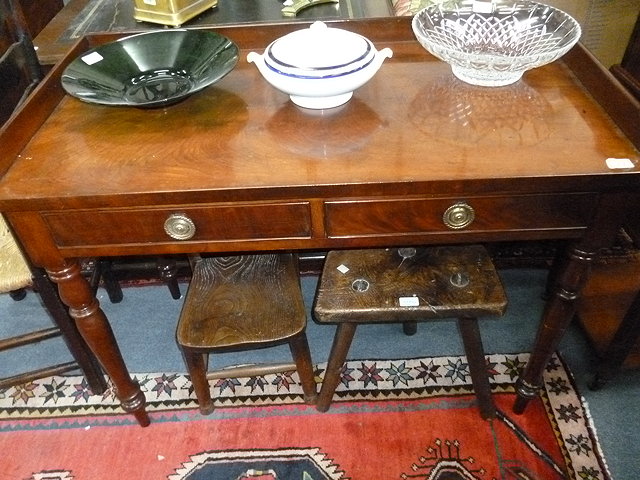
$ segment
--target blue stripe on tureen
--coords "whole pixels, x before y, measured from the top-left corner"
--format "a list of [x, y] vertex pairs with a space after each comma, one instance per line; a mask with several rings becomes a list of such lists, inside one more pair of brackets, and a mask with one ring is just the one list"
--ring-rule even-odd
[[[357, 68], [344, 72], [337, 74], [315, 75], [303, 75], [284, 72], [276, 68], [269, 63], [265, 62], [265, 66], [271, 70], [275, 72], [284, 76], [295, 78], [306, 79], [319, 79], [336, 78], [348, 75], [354, 73], [363, 69], [370, 65], [376, 57], [374, 56], [366, 63], [362, 65]], [[317, 71], [321, 69], [306, 69], [307, 71], [311, 70]], [[332, 70], [338, 67], [331, 67]]]
[[[273, 54], [271, 46], [267, 49], [267, 54], [268, 58], [281, 67], [285, 68], [289, 68], [307, 71], [314, 71], [333, 70], [338, 68], [342, 68], [364, 59], [371, 53], [373, 47], [371, 43], [365, 39], [366, 48], [363, 54], [357, 58], [353, 60], [343, 64], [320, 67], [302, 67], [289, 64], [277, 59]], [[282, 73], [268, 62], [265, 63], [273, 70]]]

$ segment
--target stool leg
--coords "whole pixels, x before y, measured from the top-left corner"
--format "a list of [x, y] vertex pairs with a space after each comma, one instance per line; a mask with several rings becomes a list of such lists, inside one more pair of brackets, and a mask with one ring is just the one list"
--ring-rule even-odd
[[97, 267], [102, 278], [104, 286], [111, 303], [120, 303], [123, 299], [123, 291], [115, 275], [112, 270], [112, 260], [100, 260]]
[[160, 277], [167, 285], [173, 299], [180, 299], [181, 295], [180, 288], [176, 277], [178, 269], [176, 261], [172, 259], [160, 257], [156, 261], [157, 270]]
[[192, 382], [199, 406], [200, 412], [204, 415], [210, 414], [214, 409], [214, 405], [210, 393], [209, 384], [206, 376], [207, 366], [205, 361], [206, 355], [183, 347], [183, 353], [185, 360]]
[[417, 322], [413, 321], [407, 321], [402, 323], [402, 325], [403, 331], [405, 335], [410, 336], [415, 335], [417, 332]]
[[483, 419], [488, 419], [495, 418], [495, 406], [492, 399], [491, 392], [482, 342], [478, 326], [477, 319], [472, 317], [462, 317], [458, 319], [458, 323], [462, 338], [472, 381], [472, 383], [478, 402], [480, 413]]
[[289, 346], [294, 360], [296, 364], [297, 370], [302, 386], [304, 394], [304, 402], [311, 404], [315, 404], [317, 397], [317, 390], [308, 342], [305, 334], [303, 333], [292, 338], [289, 342]]
[[319, 411], [324, 412], [328, 410], [331, 404], [334, 393], [340, 381], [341, 371], [356, 330], [357, 324], [345, 322], [346, 323], [339, 323], [334, 339], [330, 353], [324, 378], [316, 407]]

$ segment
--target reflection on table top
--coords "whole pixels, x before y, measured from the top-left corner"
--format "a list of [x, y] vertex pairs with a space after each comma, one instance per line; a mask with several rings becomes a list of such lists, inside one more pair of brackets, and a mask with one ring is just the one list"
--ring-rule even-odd
[[[429, 55], [412, 36], [408, 17], [394, 19], [343, 22], [372, 40], [377, 47], [391, 47], [394, 53], [370, 82], [358, 90], [350, 103], [326, 116], [309, 115], [292, 106], [286, 95], [271, 87], [245, 58], [249, 48], [262, 49], [270, 40], [297, 26], [277, 24], [223, 29], [241, 47], [240, 61], [231, 73], [216, 84], [167, 109], [150, 110], [89, 105], [64, 95], [57, 84], [60, 78], [52, 75], [47, 82], [56, 93], [48, 96], [52, 109], [2, 179], [0, 190], [2, 200], [24, 209], [28, 198], [41, 207], [50, 198], [55, 209], [72, 197], [109, 200], [111, 206], [135, 203], [140, 193], [159, 194], [179, 191], [211, 201], [225, 200], [231, 191], [241, 196], [274, 189], [293, 200], [327, 189], [330, 197], [378, 195], [382, 184], [400, 188], [403, 194], [434, 194], [503, 192], [537, 193], [553, 191], [587, 191], [637, 182], [636, 169], [613, 173], [604, 162], [606, 158], [630, 158], [637, 166], [638, 152], [577, 82], [566, 61], [578, 68], [585, 60], [581, 48], [557, 62], [527, 72], [522, 81], [508, 88], [488, 89], [463, 84], [452, 77], [450, 66]], [[81, 48], [89, 48], [92, 38], [106, 42], [104, 36], [90, 36]], [[61, 75], [62, 63], [53, 73]]]
[[[136, 21], [133, 17], [134, 5], [132, 0], [71, 0], [34, 41], [41, 63], [52, 64], [60, 60], [73, 43], [88, 33], [139, 31], [163, 28], [162, 25]], [[296, 18], [282, 16], [283, 0], [219, 0], [217, 7], [208, 10], [188, 22], [184, 27], [200, 27], [212, 25], [290, 22], [295, 20], [368, 18], [392, 16], [393, 12], [389, 0], [341, 0], [337, 3], [324, 3], [301, 10]]]

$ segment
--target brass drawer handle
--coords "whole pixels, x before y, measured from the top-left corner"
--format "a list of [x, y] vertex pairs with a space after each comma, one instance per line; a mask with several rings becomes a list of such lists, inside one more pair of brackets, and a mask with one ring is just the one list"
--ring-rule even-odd
[[459, 202], [449, 207], [443, 214], [443, 221], [448, 228], [455, 229], [461, 229], [466, 227], [474, 221], [475, 217], [474, 209], [469, 205], [463, 202]]
[[164, 223], [164, 229], [168, 236], [177, 240], [187, 240], [192, 238], [196, 232], [196, 227], [194, 223], [186, 214], [170, 214]]

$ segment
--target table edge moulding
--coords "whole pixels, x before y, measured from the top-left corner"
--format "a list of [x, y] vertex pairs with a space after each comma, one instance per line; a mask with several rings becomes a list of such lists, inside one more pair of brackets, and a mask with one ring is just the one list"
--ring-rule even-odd
[[[232, 39], [241, 50], [237, 67], [216, 84], [165, 110], [90, 105], [64, 94], [59, 81], [65, 66], [89, 48], [119, 38], [123, 34], [94, 34], [79, 40], [53, 69], [12, 121], [0, 131], [0, 206], [34, 265], [46, 268], [82, 334], [112, 380], [124, 410], [133, 413], [142, 426], [149, 423], [144, 396], [128, 372], [109, 322], [80, 271], [77, 257], [214, 252], [318, 251], [331, 249], [549, 239], [570, 239], [564, 261], [552, 275], [554, 288], [545, 308], [529, 361], [519, 381], [514, 411], [521, 413], [540, 385], [542, 372], [570, 322], [592, 262], [602, 247], [608, 246], [640, 197], [640, 104], [579, 44], [558, 62], [527, 72], [513, 90], [492, 90], [455, 83], [454, 90], [444, 88], [453, 81], [448, 65], [435, 59], [420, 47], [411, 31], [409, 17], [328, 22], [367, 37], [379, 48], [389, 47], [395, 52], [371, 81], [356, 91], [344, 108], [327, 116], [309, 115], [291, 104], [287, 96], [267, 84], [245, 57], [249, 50], [263, 50], [269, 42], [307, 23], [241, 25], [210, 28]], [[484, 108], [534, 112], [519, 122], [490, 123], [496, 120], [477, 113], [473, 120], [485, 137], [464, 126], [440, 123], [447, 111], [440, 94], [449, 90], [472, 104], [507, 92], [510, 100], [501, 105], [485, 104]], [[184, 215], [196, 227], [187, 238], [175, 239], [165, 233], [164, 224]]]

